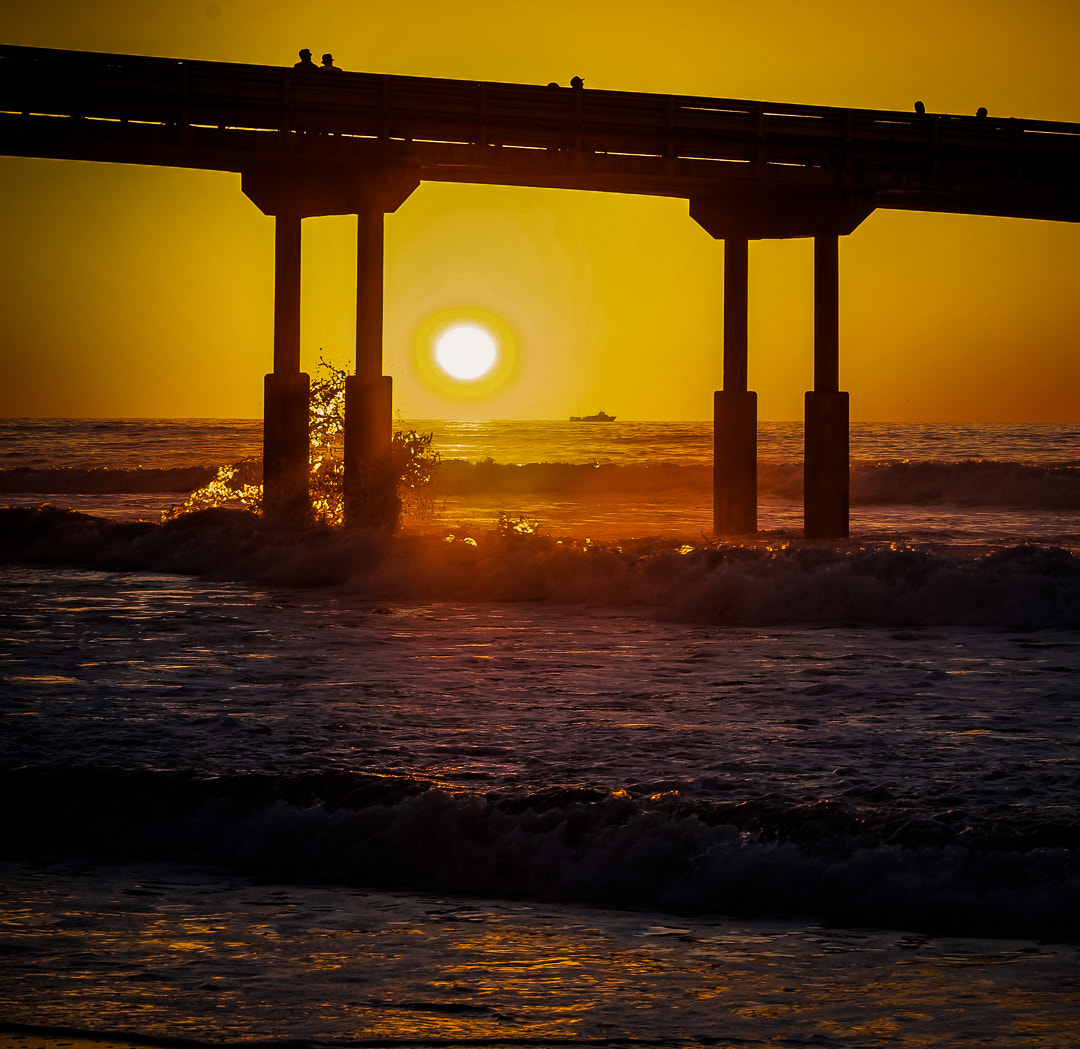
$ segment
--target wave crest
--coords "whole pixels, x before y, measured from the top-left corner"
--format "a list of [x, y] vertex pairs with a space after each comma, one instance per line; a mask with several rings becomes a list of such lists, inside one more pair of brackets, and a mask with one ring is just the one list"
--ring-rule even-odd
[[113, 521], [48, 507], [0, 509], [0, 554], [4, 559], [85, 566], [100, 570], [173, 572], [264, 584], [335, 588], [369, 600], [545, 601], [554, 603], [653, 607], [662, 617], [724, 625], [838, 623], [877, 626], [963, 625], [1019, 629], [1074, 628], [1080, 621], [1080, 559], [1059, 547], [1020, 546], [966, 559], [923, 550], [872, 545], [843, 549], [793, 542], [782, 549], [707, 543], [677, 545], [661, 539], [605, 544], [495, 531], [452, 541], [429, 535], [388, 536], [374, 531], [279, 527], [249, 513], [223, 509], [195, 512], [162, 525]]
[[[850, 474], [850, 492], [852, 504], [1016, 506], [1056, 510], [1080, 509], [1080, 467], [1074, 464], [1043, 465], [985, 460], [954, 461], [853, 462]], [[544, 463], [512, 464], [484, 461], [443, 460], [439, 466], [438, 491], [447, 496], [492, 495], [537, 495], [580, 497], [600, 494], [651, 497], [708, 493], [713, 485], [712, 465], [698, 463], [598, 464]], [[0, 469], [0, 492], [90, 494], [191, 491], [205, 484], [214, 476], [215, 467], [197, 466], [171, 469], [114, 469], [108, 468]], [[761, 497], [801, 501], [803, 493], [802, 463], [763, 461], [758, 463], [758, 490]]]
[[896, 810], [835, 800], [813, 804], [772, 796], [735, 804], [682, 797], [677, 791], [648, 797], [565, 787], [512, 795], [468, 795], [415, 779], [316, 772], [283, 777], [247, 772], [219, 778], [139, 770], [0, 768], [0, 787], [24, 801], [0, 814], [4, 848], [85, 849], [96, 855], [169, 859], [220, 864], [265, 876], [356, 884], [392, 890], [443, 892], [748, 916], [781, 913], [812, 915], [843, 924], [917, 929], [941, 934], [1077, 939], [1080, 922], [1074, 903], [1080, 884], [1080, 829], [1073, 820], [1006, 828], [993, 821], [971, 827], [928, 818], [916, 825]]

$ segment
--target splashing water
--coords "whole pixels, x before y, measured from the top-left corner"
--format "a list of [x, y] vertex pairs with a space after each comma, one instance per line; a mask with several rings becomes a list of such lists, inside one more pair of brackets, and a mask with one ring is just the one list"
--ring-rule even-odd
[[[320, 359], [309, 396], [309, 489], [314, 522], [337, 527], [343, 525], [345, 516], [343, 442], [345, 427], [345, 372]], [[430, 514], [433, 504], [431, 493], [440, 457], [432, 448], [433, 435], [410, 431], [394, 431], [388, 462], [372, 464], [371, 477], [364, 479], [369, 499], [378, 499], [378, 488], [393, 487], [392, 496], [382, 495], [392, 508], [393, 525], [405, 512], [418, 516]], [[160, 515], [162, 523], [204, 509], [228, 507], [261, 514], [263, 491], [260, 460], [250, 458], [219, 468], [213, 480], [193, 491], [183, 503], [165, 508]]]

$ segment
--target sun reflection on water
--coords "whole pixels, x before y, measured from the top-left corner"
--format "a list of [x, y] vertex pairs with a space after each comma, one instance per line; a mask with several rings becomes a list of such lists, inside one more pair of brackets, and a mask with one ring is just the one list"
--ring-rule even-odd
[[1073, 1045], [1080, 1030], [1080, 1005], [1060, 977], [1078, 961], [1076, 947], [934, 939], [863, 930], [826, 930], [796, 923], [689, 920], [666, 924], [660, 915], [374, 893], [340, 888], [260, 886], [172, 868], [164, 880], [152, 870], [113, 874], [75, 870], [44, 880], [34, 872], [5, 870], [0, 918], [9, 946], [0, 983], [0, 1009], [9, 1022], [103, 1031], [133, 1029], [146, 1039], [183, 1036], [216, 1040], [292, 1037], [302, 1029], [309, 1038], [515, 1042], [530, 1039], [676, 1040], [678, 1044], [773, 1043], [791, 1038], [858, 1039], [861, 1045], [931, 1046], [955, 1041], [1003, 1048], [1036, 1038]]

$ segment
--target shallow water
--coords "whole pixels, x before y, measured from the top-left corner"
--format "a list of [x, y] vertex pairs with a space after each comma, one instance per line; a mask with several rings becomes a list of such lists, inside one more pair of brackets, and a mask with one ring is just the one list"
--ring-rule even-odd
[[[477, 537], [505, 516], [526, 519], [545, 533], [616, 541], [625, 537], [662, 536], [697, 541], [712, 534], [712, 432], [710, 423], [447, 422], [427, 420], [399, 424], [431, 435], [443, 462], [435, 484], [405, 521], [410, 530]], [[1080, 426], [955, 426], [852, 424], [851, 535], [900, 543], [998, 546], [1029, 542], [1080, 549]], [[47, 502], [121, 520], [159, 520], [163, 509], [182, 503], [190, 490], [210, 480], [216, 467], [261, 454], [261, 422], [251, 420], [0, 420], [0, 498], [9, 505], [32, 506]], [[802, 426], [794, 423], [762, 423], [759, 429], [759, 528], [765, 539], [796, 539], [802, 532]]]
[[[567, 424], [496, 424], [441, 436], [484, 473], [486, 490], [466, 468], [428, 516], [391, 542], [317, 530], [293, 534], [229, 516], [150, 526], [169, 492], [13, 492], [8, 503], [82, 505], [112, 521], [60, 513], [0, 513], [7, 560], [0, 567], [0, 825], [0, 1032], [68, 1039], [119, 1031], [221, 1044], [249, 1039], [464, 1044], [860, 1045], [1070, 1045], [1077, 1042], [1080, 742], [1080, 564], [1074, 468], [1077, 428], [869, 428], [860, 439], [884, 465], [853, 469], [852, 540], [818, 545], [800, 539], [796, 427], [774, 427], [757, 541], [728, 547], [710, 538], [706, 426], [629, 425], [585, 438]], [[16, 463], [123, 467], [122, 486], [138, 489], [138, 463], [168, 470], [205, 451], [221, 462], [258, 435], [249, 425], [194, 423], [72, 425], [23, 430]], [[562, 473], [533, 449], [574, 446], [593, 457]], [[500, 511], [538, 520], [535, 534], [499, 534]], [[502, 449], [494, 468], [481, 463], [497, 430]], [[523, 483], [513, 462], [544, 462]], [[978, 445], [988, 462], [954, 462]], [[924, 456], [904, 465], [903, 443]]]
[[3, 866], [7, 958], [0, 1000], [9, 1024], [32, 1023], [39, 1034], [70, 1027], [216, 1044], [285, 1035], [309, 1043], [396, 1044], [580, 1045], [584, 1044], [733, 1045], [1070, 1046], [1080, 1034], [1077, 947], [1013, 941], [940, 938], [865, 929], [833, 929], [782, 920], [677, 919], [662, 914], [247, 881], [198, 867], [37, 865]]
[[1078, 785], [1077, 693], [1080, 647], [1075, 632], [918, 628], [738, 628], [659, 621], [647, 610], [439, 602], [373, 603], [342, 588], [314, 592], [213, 584], [170, 576], [5, 568], [2, 765], [5, 787], [25, 800], [3, 816], [8, 847], [220, 863], [273, 876], [417, 889], [732, 913], [798, 912], [850, 923], [976, 934], [1057, 937], [1080, 934], [1067, 909], [1080, 882], [1074, 802]]

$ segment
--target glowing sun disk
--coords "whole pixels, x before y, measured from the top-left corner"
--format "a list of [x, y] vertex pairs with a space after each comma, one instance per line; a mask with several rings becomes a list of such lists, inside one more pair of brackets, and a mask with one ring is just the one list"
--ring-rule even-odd
[[495, 338], [483, 328], [474, 324], [459, 324], [449, 328], [438, 337], [435, 346], [435, 358], [440, 368], [448, 375], [458, 380], [467, 381], [480, 378], [491, 370], [498, 358], [498, 348]]

